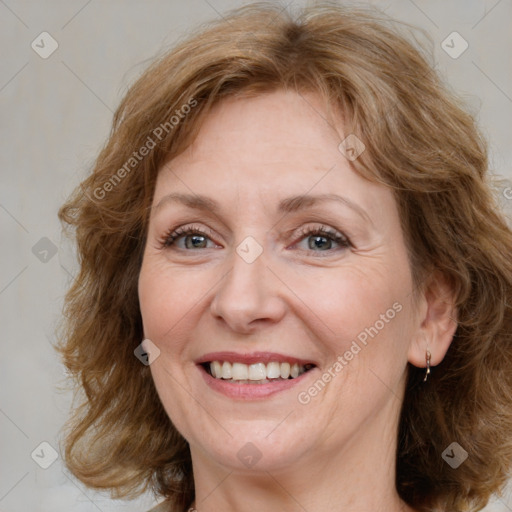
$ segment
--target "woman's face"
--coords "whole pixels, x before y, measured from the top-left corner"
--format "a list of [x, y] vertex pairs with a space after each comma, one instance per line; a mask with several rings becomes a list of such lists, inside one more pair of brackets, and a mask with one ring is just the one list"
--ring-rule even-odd
[[216, 106], [190, 148], [161, 168], [157, 182], [138, 288], [145, 335], [161, 352], [150, 367], [157, 391], [171, 420], [190, 444], [193, 462], [247, 470], [276, 470], [297, 463], [313, 464], [332, 456], [359, 457], [385, 450], [391, 462], [410, 346], [417, 328], [411, 274], [396, 204], [391, 190], [357, 176], [338, 145], [344, 139], [327, 122], [326, 108], [317, 95], [279, 91], [252, 98], [231, 99]]

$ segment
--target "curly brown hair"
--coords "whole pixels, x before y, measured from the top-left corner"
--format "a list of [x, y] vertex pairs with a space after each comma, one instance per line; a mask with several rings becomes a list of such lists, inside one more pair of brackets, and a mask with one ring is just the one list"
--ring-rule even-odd
[[[421, 290], [427, 275], [435, 268], [449, 278], [455, 290], [458, 326], [447, 355], [426, 385], [419, 386], [424, 371], [409, 364], [407, 385], [401, 413], [397, 453], [396, 488], [402, 499], [417, 510], [480, 510], [505, 484], [512, 459], [512, 234], [492, 194], [486, 147], [472, 117], [439, 78], [423, 51], [416, 48], [388, 18], [374, 12], [325, 4], [306, 9], [295, 17], [275, 5], [261, 4], [241, 8], [207, 26], [153, 63], [129, 90], [115, 114], [111, 133], [91, 172], [59, 212], [60, 221], [74, 228], [81, 267], [66, 297], [65, 322], [58, 348], [74, 381], [79, 403], [67, 427], [64, 450], [66, 463], [74, 475], [91, 488], [110, 489], [115, 497], [133, 497], [149, 488], [173, 502], [179, 510], [193, 501], [194, 484], [188, 444], [168, 419], [147, 368], [133, 354], [143, 337], [137, 285], [156, 176], [161, 165], [184, 150], [192, 141], [213, 105], [235, 94], [260, 94], [278, 89], [316, 92], [327, 98], [343, 118], [348, 133], [356, 133], [367, 149], [353, 164], [354, 170], [368, 179], [392, 186], [398, 206], [416, 287]], [[441, 453], [455, 440], [470, 456], [456, 471], [442, 460]]]

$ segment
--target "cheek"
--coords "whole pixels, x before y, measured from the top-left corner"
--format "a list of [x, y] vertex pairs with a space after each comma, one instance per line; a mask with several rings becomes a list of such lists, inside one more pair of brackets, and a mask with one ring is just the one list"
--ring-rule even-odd
[[308, 300], [312, 310], [323, 323], [323, 342], [328, 348], [331, 361], [340, 363], [334, 373], [344, 375], [343, 379], [338, 379], [338, 384], [345, 382], [352, 393], [356, 388], [359, 394], [364, 388], [369, 393], [368, 400], [372, 392], [372, 383], [382, 387], [381, 379], [391, 385], [401, 378], [406, 365], [410, 327], [408, 319], [410, 314], [407, 296], [409, 289], [407, 276], [396, 273], [392, 275], [386, 268], [367, 269], [363, 272], [362, 267], [357, 269], [346, 269], [335, 278], [317, 280], [318, 286], [311, 288]]
[[194, 307], [199, 304], [204, 293], [204, 280], [199, 279], [199, 275], [176, 270], [164, 263], [152, 262], [149, 257], [141, 269], [139, 280], [139, 299], [145, 334], [149, 339], [153, 337], [155, 341], [162, 341], [171, 334], [175, 337], [177, 329], [182, 329], [182, 325], [186, 324], [188, 318], [194, 314]]
[[[319, 272], [315, 276], [297, 278], [294, 284], [293, 289], [297, 297], [310, 311], [309, 316], [316, 319], [323, 325], [323, 329], [329, 337], [336, 337], [338, 341], [352, 339], [379, 320], [381, 313], [385, 315], [395, 302], [399, 302], [402, 294], [400, 282], [396, 279], [392, 280], [384, 273], [375, 268], [364, 268], [361, 264], [360, 268], [344, 268]], [[388, 316], [394, 317], [395, 310], [391, 310]]]
[[169, 270], [150, 258], [146, 258], [140, 271], [138, 288], [140, 308], [143, 322], [144, 336], [157, 345], [160, 351], [160, 355], [150, 366], [151, 375], [162, 404], [167, 413], [180, 432], [189, 430], [188, 423], [179, 420], [183, 414], [176, 416], [175, 411], [182, 411], [187, 396], [183, 396], [183, 389], [177, 382], [183, 380], [181, 373], [184, 367], [182, 360], [187, 337], [187, 332], [190, 328], [191, 294], [184, 293], [178, 273], [174, 272], [171, 277]]
[[167, 317], [166, 315], [170, 298], [172, 302], [172, 297], [168, 298], [168, 292], [165, 280], [158, 279], [157, 273], [149, 269], [149, 265], [143, 265], [139, 277], [138, 291], [139, 295], [139, 301], [145, 336], [155, 342], [161, 337], [160, 331], [163, 329], [163, 322]]

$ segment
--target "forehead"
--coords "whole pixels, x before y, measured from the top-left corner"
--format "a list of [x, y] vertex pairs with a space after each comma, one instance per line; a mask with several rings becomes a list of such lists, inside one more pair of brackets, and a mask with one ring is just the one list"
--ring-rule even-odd
[[370, 182], [356, 173], [338, 147], [345, 136], [341, 122], [332, 123], [336, 116], [329, 117], [328, 107], [319, 95], [281, 90], [252, 97], [230, 98], [221, 102], [214, 107], [205, 120], [195, 140], [187, 150], [168, 162], [160, 169], [154, 200], [154, 205], [171, 191], [221, 196], [225, 200], [236, 195], [237, 199], [249, 203], [255, 198], [266, 203], [293, 195], [339, 193], [350, 198], [371, 214], [378, 217], [382, 209], [395, 207], [392, 193], [382, 185]]
[[251, 97], [234, 97], [223, 100], [213, 107], [201, 128], [200, 135], [190, 148], [189, 158], [206, 158], [210, 152], [217, 154], [222, 151], [228, 160], [232, 155], [238, 162], [246, 157], [252, 160], [258, 158], [264, 161], [271, 161], [283, 157], [290, 158], [290, 149], [299, 148], [303, 151], [307, 150], [325, 153], [326, 158], [330, 152], [336, 152], [342, 132], [341, 124], [336, 125], [326, 119], [327, 107], [317, 94], [279, 90]]

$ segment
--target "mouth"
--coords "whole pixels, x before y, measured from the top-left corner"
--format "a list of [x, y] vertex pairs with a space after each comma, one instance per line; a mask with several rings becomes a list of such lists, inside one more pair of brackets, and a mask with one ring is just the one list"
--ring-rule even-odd
[[215, 379], [226, 381], [237, 384], [267, 384], [273, 382], [295, 379], [314, 368], [316, 366], [312, 363], [302, 364], [295, 362], [289, 362], [271, 361], [266, 363], [262, 361], [249, 364], [218, 360], [207, 362], [200, 364], [208, 374]]
[[214, 352], [206, 355], [195, 361], [207, 385], [214, 390], [233, 399], [249, 400], [266, 398], [294, 387], [317, 368], [317, 364], [310, 360], [301, 359], [286, 355], [266, 352], [258, 352], [247, 354], [240, 354], [232, 352]]

